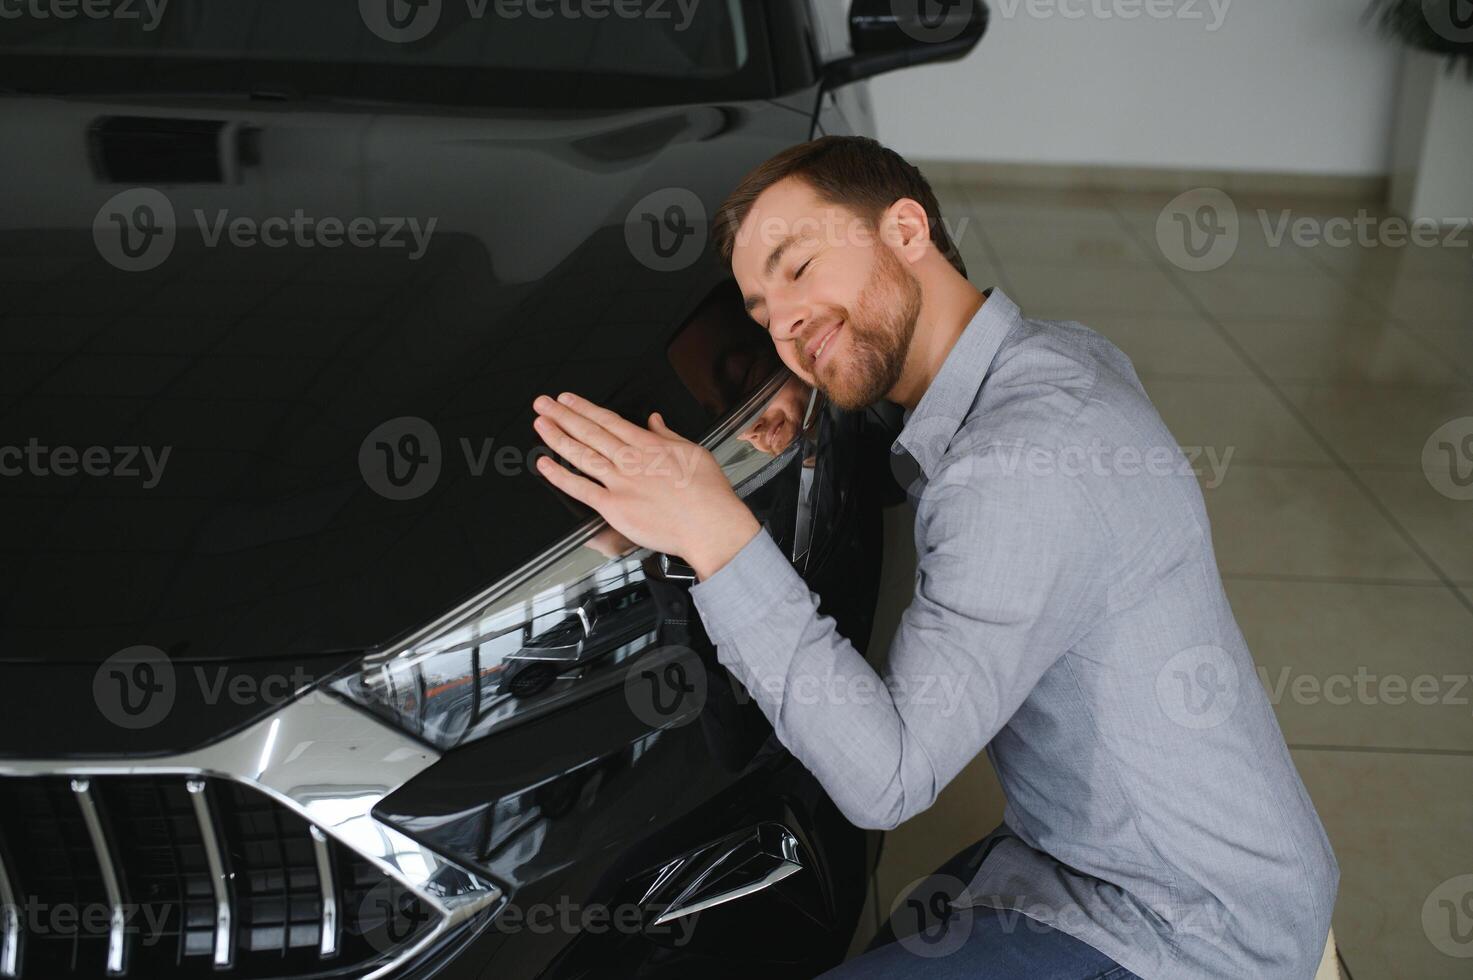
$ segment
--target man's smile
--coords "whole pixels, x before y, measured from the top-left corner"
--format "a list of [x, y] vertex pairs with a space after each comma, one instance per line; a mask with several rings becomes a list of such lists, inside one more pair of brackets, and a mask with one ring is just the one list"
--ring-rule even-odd
[[815, 371], [824, 353], [829, 347], [832, 340], [844, 325], [844, 321], [841, 320], [831, 328], [825, 330], [814, 338], [809, 344], [806, 351]]

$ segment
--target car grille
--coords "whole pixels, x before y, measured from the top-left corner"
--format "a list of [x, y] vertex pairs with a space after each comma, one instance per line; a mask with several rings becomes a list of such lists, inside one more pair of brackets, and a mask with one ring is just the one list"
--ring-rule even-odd
[[0, 921], [0, 977], [90, 976], [292, 978], [360, 976], [403, 953], [438, 919], [425, 903], [372, 863], [259, 790], [225, 779], [165, 775], [0, 777], [0, 898], [7, 907]]

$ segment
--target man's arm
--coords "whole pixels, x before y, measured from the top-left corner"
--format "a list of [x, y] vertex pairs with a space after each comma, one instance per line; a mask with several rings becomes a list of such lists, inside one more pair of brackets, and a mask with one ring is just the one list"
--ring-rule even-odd
[[892, 642], [884, 682], [818, 610], [815, 598], [733, 491], [712, 454], [669, 430], [656, 414], [647, 430], [585, 400], [566, 394], [535, 400], [537, 432], [582, 474], [540, 458], [537, 470], [560, 489], [593, 508], [632, 543], [685, 558], [703, 579], [691, 591], [723, 662], [747, 685], [782, 741], [817, 777], [847, 817], [860, 826], [887, 828], [924, 809], [1010, 718], [1045, 671], [1078, 639], [1103, 604], [1107, 552], [1102, 529], [1079, 483], [1015, 445], [979, 451], [946, 463], [922, 495], [917, 510], [918, 569], [915, 595]]
[[1018, 708], [1040, 677], [1079, 636], [1103, 603], [1103, 547], [1098, 523], [1081, 488], [1068, 476], [1031, 474], [1011, 447], [951, 463], [925, 490], [917, 513], [918, 565], [915, 596], [895, 632], [883, 680], [817, 608], [817, 600], [766, 533], [759, 533], [717, 572], [691, 590], [721, 660], [751, 692], [784, 745], [812, 771], [851, 823], [888, 830], [931, 805], [942, 788], [979, 753]]

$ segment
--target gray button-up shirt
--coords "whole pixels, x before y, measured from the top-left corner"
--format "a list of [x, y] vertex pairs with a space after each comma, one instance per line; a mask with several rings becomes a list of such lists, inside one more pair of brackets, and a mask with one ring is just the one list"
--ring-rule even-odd
[[985, 748], [1008, 798], [999, 839], [957, 903], [1016, 910], [1079, 938], [1142, 977], [1312, 977], [1324, 947], [1338, 881], [1338, 863], [1293, 763], [1222, 587], [1193, 461], [1179, 449], [1145, 394], [1126, 355], [1079, 323], [1032, 321], [995, 288], [963, 332], [892, 448], [912, 455], [921, 472], [914, 530], [918, 561], [914, 598], [901, 619], [881, 678], [841, 634], [768, 534], [762, 531], [722, 569], [690, 590], [723, 663], [749, 689], [786, 747], [812, 771], [847, 818], [865, 828], [892, 828], [931, 805], [942, 788]]

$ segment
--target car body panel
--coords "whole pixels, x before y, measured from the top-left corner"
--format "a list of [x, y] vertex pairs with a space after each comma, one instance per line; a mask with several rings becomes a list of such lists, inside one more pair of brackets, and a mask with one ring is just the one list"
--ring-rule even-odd
[[[109, 49], [115, 35], [93, 24], [19, 26], [37, 39], [0, 65], [0, 141], [26, 150], [0, 157], [0, 448], [11, 449], [0, 491], [11, 531], [0, 545], [0, 665], [23, 698], [0, 740], [0, 779], [88, 780], [190, 779], [257, 789], [416, 891], [428, 908], [460, 903], [395, 975], [424, 978], [813, 976], [841, 959], [866, 896], [878, 835], [851, 826], [719, 661], [674, 564], [647, 555], [645, 571], [590, 605], [601, 633], [569, 618], [523, 646], [520, 658], [572, 694], [537, 707], [535, 683], [496, 691], [527, 702], [449, 744], [432, 744], [390, 711], [358, 707], [343, 684], [589, 528], [593, 515], [533, 474], [532, 397], [570, 389], [641, 422], [654, 410], [693, 440], [726, 429], [754, 392], [782, 383], [770, 338], [745, 315], [728, 267], [708, 242], [709, 218], [740, 177], [778, 151], [820, 133], [872, 133], [874, 116], [862, 81], [825, 90], [825, 65], [848, 53], [834, 5], [741, 0], [751, 47], [733, 72], [675, 82], [639, 73], [491, 69], [455, 45], [367, 46], [363, 65], [339, 59], [354, 11], [303, 17], [300, 36], [272, 22], [230, 27], [239, 10], [183, 1], [187, 24], [233, 55], [189, 50], [189, 35], [162, 34], [158, 56]], [[801, 444], [747, 499], [843, 632], [864, 653], [879, 585], [880, 507], [894, 501], [885, 450], [894, 430], [875, 413], [843, 413], [812, 399]], [[145, 725], [108, 714], [115, 689], [162, 683], [137, 669], [137, 650], [168, 666], [172, 711]], [[678, 716], [651, 718], [631, 693], [671, 657], [700, 685]], [[638, 911], [630, 928], [534, 927], [530, 911]], [[421, 691], [473, 716], [483, 709], [479, 661], [471, 683]], [[410, 18], [453, 5], [408, 4]], [[352, 834], [332, 821], [351, 810]]]

